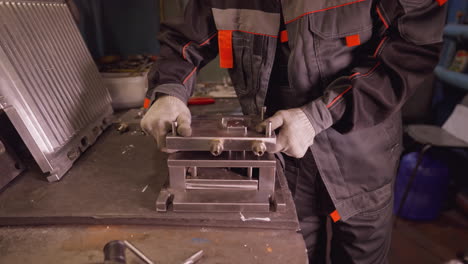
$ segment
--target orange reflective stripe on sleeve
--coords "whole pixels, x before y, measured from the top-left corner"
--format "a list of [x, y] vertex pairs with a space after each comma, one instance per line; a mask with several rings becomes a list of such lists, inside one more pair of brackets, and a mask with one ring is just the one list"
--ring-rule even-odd
[[232, 30], [220, 30], [218, 33], [219, 48], [220, 62], [220, 67], [223, 68], [233, 68], [234, 64], [233, 57], [232, 36], [233, 32]]
[[375, 51], [373, 55], [374, 58], [376, 58], [379, 53], [380, 52], [383, 45], [387, 39], [388, 38], [387, 36], [383, 38], [380, 42]]
[[356, 46], [361, 44], [360, 39], [360, 38], [359, 34], [355, 34], [357, 35], [351, 35], [346, 37], [346, 45], [349, 47]]
[[281, 43], [283, 43], [288, 42], [289, 38], [288, 39], [288, 34], [287, 30], [284, 30], [280, 32], [280, 39]]
[[[352, 86], [351, 85], [347, 87], [347, 89], [340, 94], [325, 107], [330, 108], [334, 105], [334, 104], [348, 92], [352, 89]], [[353, 76], [355, 76], [358, 74], [353, 74]]]
[[382, 13], [380, 9], [379, 8], [378, 6], [376, 9], [376, 10], [379, 17], [382, 22], [387, 30], [389, 27], [389, 26]]
[[341, 218], [341, 217], [336, 209], [335, 211], [333, 211], [330, 215], [330, 216], [334, 223], [335, 221], [335, 223], [338, 222]]
[[439, 3], [439, 7], [440, 6], [444, 5], [447, 1], [448, 0], [435, 0]]
[[148, 109], [150, 107], [151, 101], [150, 99], [146, 98], [145, 98], [143, 103], [143, 107], [146, 109]]
[[198, 44], [192, 41], [189, 42], [185, 45], [184, 46], [182, 50], [182, 54], [184, 59], [187, 59], [187, 50], [189, 46], [194, 44], [199, 46], [200, 47], [204, 46], [210, 43], [210, 41], [218, 34], [217, 32], [204, 41], [202, 43]]
[[183, 82], [183, 84], [186, 84], [190, 79], [196, 72], [198, 68], [196, 67], [194, 67], [194, 68], [186, 77]]

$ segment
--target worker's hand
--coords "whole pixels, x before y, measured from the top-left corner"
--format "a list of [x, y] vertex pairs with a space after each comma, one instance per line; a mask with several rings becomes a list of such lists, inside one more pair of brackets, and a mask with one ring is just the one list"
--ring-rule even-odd
[[302, 158], [305, 154], [310, 146], [313, 144], [316, 133], [306, 114], [299, 108], [295, 108], [293, 109], [278, 111], [275, 115], [261, 123], [257, 128], [258, 132], [263, 132], [270, 120], [272, 124], [272, 130], [280, 129], [274, 149], [267, 150], [272, 153], [282, 152], [289, 156], [297, 158]]
[[192, 131], [191, 128], [191, 114], [186, 104], [176, 97], [170, 96], [163, 96], [154, 103], [142, 119], [141, 124], [142, 129], [148, 134], [152, 135], [156, 139], [158, 147], [161, 151], [167, 152], [166, 145], [166, 136], [172, 129], [172, 125], [173, 121], [177, 121], [177, 133], [182, 136], [191, 136]]

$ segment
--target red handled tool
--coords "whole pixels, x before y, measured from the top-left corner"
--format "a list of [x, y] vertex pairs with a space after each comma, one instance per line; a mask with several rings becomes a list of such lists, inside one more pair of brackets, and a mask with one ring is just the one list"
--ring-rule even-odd
[[213, 104], [215, 103], [215, 99], [214, 98], [206, 97], [197, 97], [193, 98], [190, 98], [188, 102], [188, 105], [204, 105]]

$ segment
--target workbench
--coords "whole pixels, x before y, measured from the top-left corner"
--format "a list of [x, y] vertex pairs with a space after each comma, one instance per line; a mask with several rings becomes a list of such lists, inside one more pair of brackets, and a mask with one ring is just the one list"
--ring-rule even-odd
[[[154, 140], [142, 132], [134, 123], [128, 132], [121, 134], [113, 126], [107, 129], [95, 144], [78, 161], [60, 182], [48, 183], [38, 167], [33, 165], [0, 192], [0, 263], [103, 263], [102, 249], [106, 243], [112, 240], [129, 240], [156, 263], [180, 263], [200, 249], [206, 251], [201, 263], [307, 263], [305, 246], [300, 234], [295, 209], [283, 175], [279, 177], [286, 194], [286, 210], [282, 212], [262, 213], [195, 213], [155, 212], [155, 200], [167, 181], [167, 156], [157, 150]], [[239, 113], [239, 108], [235, 99], [218, 99], [215, 105], [191, 107], [192, 114]], [[140, 263], [128, 254], [127, 263]]]

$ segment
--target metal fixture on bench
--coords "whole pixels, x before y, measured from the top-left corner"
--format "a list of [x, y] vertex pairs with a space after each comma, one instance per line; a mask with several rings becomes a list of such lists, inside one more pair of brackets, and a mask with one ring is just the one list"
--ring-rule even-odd
[[[171, 210], [182, 212], [269, 212], [284, 206], [281, 195], [277, 191], [279, 187], [276, 181], [276, 160], [273, 154], [267, 153], [267, 150], [276, 144], [276, 136], [269, 125], [265, 133], [259, 133], [253, 128], [263, 119], [252, 116], [208, 116], [206, 117], [194, 117], [192, 121], [192, 135], [188, 137], [182, 137], [172, 133], [166, 137], [166, 146], [168, 150], [177, 152], [170, 154], [167, 162], [169, 169], [169, 187], [161, 191], [156, 203], [157, 211], [164, 212]], [[177, 123], [173, 123], [172, 128], [174, 132], [177, 128]]]

